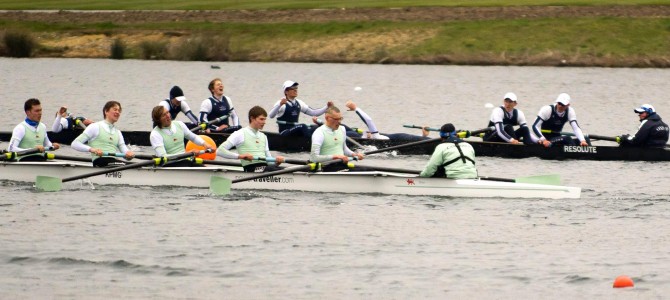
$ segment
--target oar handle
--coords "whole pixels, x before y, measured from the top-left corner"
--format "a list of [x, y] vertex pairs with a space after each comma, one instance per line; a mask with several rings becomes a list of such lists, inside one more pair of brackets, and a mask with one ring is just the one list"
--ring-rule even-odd
[[[7, 152], [2, 154], [4, 160], [12, 160], [17, 158], [18, 157], [26, 155], [33, 154], [41, 152], [40, 149], [36, 148], [30, 148], [32, 149], [21, 150], [23, 151], [11, 152]], [[53, 147], [45, 147], [44, 150], [45, 151], [53, 150], [55, 148]]]
[[212, 120], [198, 124], [197, 126], [189, 130], [192, 132], [194, 132], [198, 130], [206, 130], [208, 125], [220, 122], [228, 118], [230, 116], [228, 115], [224, 115], [220, 117], [213, 120]]

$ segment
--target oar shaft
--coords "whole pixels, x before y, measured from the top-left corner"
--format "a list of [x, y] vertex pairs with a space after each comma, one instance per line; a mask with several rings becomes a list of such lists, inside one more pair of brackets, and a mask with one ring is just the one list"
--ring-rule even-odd
[[192, 132], [194, 132], [198, 130], [206, 130], [208, 125], [220, 122], [228, 118], [229, 116], [230, 115], [225, 115], [218, 118], [199, 124], [195, 127], [189, 130]]
[[203, 165], [204, 164], [215, 165], [232, 166], [236, 166], [237, 167], [242, 166], [240, 162], [225, 161], [213, 160], [202, 160]]
[[[302, 171], [306, 171], [311, 170], [317, 167], [318, 163], [310, 163], [310, 164], [299, 166], [288, 168], [281, 170], [271, 172], [261, 173], [260, 174], [232, 180], [231, 183], [235, 183], [253, 180], [272, 176], [277, 175]], [[342, 159], [336, 159], [325, 162], [319, 164], [323, 167], [335, 163], [342, 162]]]
[[517, 182], [515, 181], [517, 180], [508, 178], [492, 177], [478, 177], [482, 180], [496, 181], [507, 182]]
[[67, 182], [71, 181], [90, 177], [104, 174], [113, 172], [122, 171], [127, 169], [138, 168], [144, 166], [152, 165], [156, 163], [156, 162], [152, 160], [150, 161], [145, 161], [141, 162], [113, 168], [108, 168], [98, 171], [94, 172], [66, 178], [62, 179], [62, 182]]
[[53, 160], [53, 159], [64, 160], [76, 161], [83, 162], [92, 162], [92, 158], [91, 157], [85, 158], [87, 157], [68, 156], [64, 155], [57, 155], [50, 153], [46, 153], [45, 155], [46, 159]]
[[[406, 128], [423, 129], [423, 126], [411, 125], [406, 124], [402, 126]], [[438, 128], [426, 127], [425, 129], [429, 131], [434, 131], [438, 132], [441, 130]]]
[[435, 143], [441, 140], [441, 138], [433, 138], [435, 139], [430, 139], [414, 142], [404, 144], [375, 150], [364, 152], [365, 155], [375, 154], [398, 149], [415, 146], [431, 143]]
[[422, 172], [419, 170], [415, 170], [398, 168], [384, 167], [374, 166], [370, 166], [354, 165], [354, 170], [356, 170], [356, 167], [362, 167], [360, 168], [370, 169], [378, 171], [389, 172], [399, 173], [414, 174], [419, 174]]

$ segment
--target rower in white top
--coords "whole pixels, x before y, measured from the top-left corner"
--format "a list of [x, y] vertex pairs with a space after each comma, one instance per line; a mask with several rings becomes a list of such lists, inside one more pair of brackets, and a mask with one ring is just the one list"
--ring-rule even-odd
[[180, 112], [187, 116], [193, 125], [194, 126], [198, 126], [198, 120], [192, 111], [186, 100], [184, 93], [179, 86], [173, 86], [169, 93], [169, 98], [163, 100], [158, 104], [164, 107], [169, 111], [170, 116], [172, 120], [175, 120]]
[[[557, 98], [554, 105], [548, 105], [541, 108], [533, 125], [533, 132], [537, 137], [539, 143], [546, 147], [550, 147], [552, 144], [563, 145], [572, 145], [587, 146], [589, 145], [581, 129], [578, 124], [575, 109], [570, 107], [571, 97], [566, 93], [560, 93]], [[570, 136], [560, 134], [566, 122], [569, 122], [572, 127], [577, 140]]]
[[[170, 112], [164, 107], [160, 105], [153, 108], [152, 113], [152, 119], [154, 127], [150, 134], [150, 139], [151, 145], [158, 157], [162, 157], [170, 155], [180, 154], [186, 152], [184, 140], [188, 139], [197, 145], [202, 146], [206, 149], [212, 150], [212, 147], [205, 142], [201, 137], [191, 132], [184, 122], [176, 120], [172, 120]], [[194, 161], [189, 159], [185, 159], [176, 162], [170, 163], [170, 167], [178, 167], [195, 166]], [[201, 149], [195, 149], [189, 152], [199, 152]]]
[[[13, 131], [8, 148], [8, 152], [15, 152], [24, 151], [35, 148], [44, 153], [45, 148], [53, 147], [55, 149], [61, 148], [58, 143], [51, 143], [47, 135], [46, 126], [41, 122], [42, 112], [41, 102], [35, 98], [31, 98], [24, 102], [24, 110], [26, 114], [25, 120], [16, 126]], [[32, 154], [23, 156], [17, 159], [23, 161], [46, 161], [45, 157], [39, 153]]]
[[56, 117], [52, 125], [51, 131], [55, 133], [60, 132], [64, 130], [74, 130], [75, 128], [79, 128], [84, 129], [93, 122], [93, 121], [82, 116], [76, 116], [68, 112], [68, 108], [65, 106], [61, 106], [59, 110], [56, 114]]
[[327, 108], [333, 106], [333, 102], [328, 101], [325, 107], [314, 109], [310, 107], [303, 101], [297, 98], [298, 94], [298, 83], [293, 81], [288, 80], [283, 83], [282, 88], [284, 96], [281, 100], [277, 101], [269, 113], [270, 118], [277, 118], [280, 136], [301, 136], [310, 137], [313, 131], [309, 127], [308, 125], [299, 123], [299, 117], [301, 112], [311, 116], [319, 116], [325, 113]]
[[[524, 113], [520, 110], [516, 108], [517, 104], [517, 95], [511, 92], [504, 94], [503, 105], [492, 110], [488, 127], [494, 127], [494, 129], [486, 134], [483, 138], [484, 141], [491, 142], [502, 142], [514, 144], [519, 144], [522, 137], [524, 144], [537, 144], [537, 138], [531, 137]], [[513, 126], [519, 126], [519, 128], [515, 130]]]

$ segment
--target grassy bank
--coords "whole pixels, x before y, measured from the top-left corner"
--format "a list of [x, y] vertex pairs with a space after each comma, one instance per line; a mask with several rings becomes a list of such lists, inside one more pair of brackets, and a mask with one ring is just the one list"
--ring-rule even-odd
[[[35, 39], [35, 50], [30, 55], [38, 57], [110, 57], [112, 46], [121, 51], [123, 58], [191, 60], [390, 63], [497, 65], [593, 66], [618, 67], [670, 67], [670, 17], [583, 17], [498, 18], [490, 19], [421, 21], [409, 20], [332, 21], [288, 22], [222, 22], [182, 20], [137, 22], [133, 23], [102, 19], [94, 22], [39, 20], [4, 20], [0, 14], [0, 27], [6, 32], [26, 32]], [[267, 8], [279, 5], [300, 5], [310, 1], [252, 1], [239, 1], [234, 8], [251, 5]], [[388, 6], [401, 5], [404, 1], [342, 1], [334, 2], [320, 1], [321, 5], [370, 5], [383, 3]], [[532, 1], [536, 4], [547, 3], [580, 4], [611, 4], [617, 1]], [[165, 8], [175, 8], [180, 3], [187, 6], [211, 4], [201, 1], [164, 1]], [[84, 9], [106, 9], [111, 2], [97, 1]], [[0, 9], [22, 3], [18, 1], [0, 1]], [[60, 1], [60, 8], [70, 8], [79, 1]], [[152, 8], [155, 3], [143, 1], [143, 6], [132, 6], [138, 9]], [[627, 3], [670, 3], [670, 1], [627, 1]], [[116, 1], [115, 10], [134, 1]], [[491, 2], [481, 0], [467, 3], [485, 5]], [[433, 1], [422, 1], [417, 5], [430, 5]], [[53, 1], [42, 1], [47, 9]], [[9, 52], [0, 45], [0, 54]], [[464, 2], [450, 1], [449, 6]], [[29, 5], [38, 5], [41, 1], [34, 1]]]
[[92, 1], [70, 0], [35, 0], [31, 1], [19, 0], [0, 0], [0, 9], [42, 10], [47, 9], [58, 10], [62, 9], [85, 10], [210, 10], [233, 9], [321, 9], [344, 8], [386, 8], [440, 6], [459, 7], [524, 6], [546, 6], [550, 5], [557, 6], [602, 5], [669, 5], [670, 1], [666, 0], [530, 0], [383, 0], [341, 0], [337, 1], [327, 0], [312, 1], [300, 0], [253, 0], [231, 1], [205, 0], [148, 0], [144, 1], [130, 0], [100, 0]]

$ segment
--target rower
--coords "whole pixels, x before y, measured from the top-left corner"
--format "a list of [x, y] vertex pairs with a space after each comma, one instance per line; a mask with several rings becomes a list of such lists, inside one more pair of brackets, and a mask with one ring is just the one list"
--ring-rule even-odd
[[[45, 148], [52, 147], [59, 150], [60, 146], [58, 143], [51, 143], [47, 135], [45, 124], [41, 123], [42, 109], [40, 101], [34, 97], [24, 102], [24, 109], [26, 116], [25, 120], [16, 126], [13, 130], [7, 150], [11, 152], [15, 152], [28, 150], [32, 148], [37, 148], [42, 154], [45, 150]], [[39, 153], [35, 153], [17, 158], [17, 160], [24, 161], [46, 161], [45, 157]]]
[[164, 107], [168, 110], [171, 118], [171, 120], [175, 120], [180, 111], [185, 115], [186, 115], [193, 125], [193, 126], [197, 126], [199, 122], [197, 118], [192, 111], [189, 106], [182, 90], [179, 86], [173, 86], [169, 92], [169, 98], [163, 100], [158, 104]]
[[[213, 148], [206, 143], [204, 139], [190, 131], [184, 122], [172, 119], [170, 111], [160, 104], [152, 109], [152, 114], [153, 128], [150, 134], [150, 139], [151, 145], [155, 152], [157, 157], [162, 157], [170, 155], [185, 153], [186, 151], [184, 143], [185, 138], [200, 146], [210, 150]], [[171, 167], [183, 167], [194, 166], [193, 160], [185, 159], [180, 161], [174, 162], [169, 165]], [[197, 152], [201, 149], [197, 149], [190, 152]]]
[[[571, 97], [566, 93], [560, 93], [557, 98], [554, 105], [548, 105], [541, 108], [535, 121], [532, 128], [534, 133], [537, 137], [539, 143], [548, 148], [553, 144], [573, 145], [588, 146], [589, 144], [586, 140], [578, 124], [575, 110], [570, 108]], [[561, 132], [566, 122], [570, 122], [577, 139], [576, 140], [569, 136], [561, 135]], [[544, 131], [549, 133], [543, 134]]]
[[[361, 153], [356, 153], [350, 150], [346, 145], [346, 137], [345, 128], [339, 125], [343, 119], [341, 112], [336, 106], [329, 106], [325, 113], [325, 124], [317, 128], [312, 135], [312, 143], [310, 155], [310, 161], [315, 162], [324, 162], [336, 159], [341, 159], [342, 163], [330, 164], [324, 167], [323, 171], [337, 171], [347, 169], [348, 157], [353, 157], [361, 161], [365, 156]], [[363, 170], [361, 167], [357, 169]]]
[[312, 132], [307, 125], [298, 123], [300, 114], [302, 112], [311, 116], [318, 116], [323, 115], [327, 108], [333, 106], [333, 103], [329, 101], [324, 107], [317, 109], [312, 109], [304, 102], [297, 98], [298, 92], [298, 83], [289, 80], [284, 82], [282, 88], [284, 95], [284, 97], [275, 104], [269, 113], [269, 117], [273, 118], [277, 117], [277, 120], [282, 122], [278, 123], [280, 136], [303, 136], [307, 137], [311, 136]]
[[108, 101], [103, 108], [103, 112], [104, 120], [93, 123], [89, 126], [72, 142], [71, 147], [78, 151], [91, 153], [93, 160], [93, 166], [100, 167], [111, 165], [125, 165], [124, 161], [117, 160], [114, 156], [108, 156], [105, 154], [116, 153], [124, 153], [126, 159], [133, 159], [134, 153], [127, 148], [121, 131], [114, 124], [119, 120], [122, 110], [121, 104], [116, 101]]
[[[494, 127], [494, 130], [487, 133], [483, 138], [484, 141], [491, 142], [502, 142], [514, 144], [520, 144], [521, 137], [523, 140], [524, 144], [533, 144], [537, 143], [537, 139], [533, 140], [530, 134], [530, 131], [527, 125], [524, 113], [520, 110], [516, 109], [517, 103], [517, 95], [511, 92], [504, 94], [503, 105], [492, 110], [488, 127]], [[520, 126], [516, 131], [514, 126]]]
[[460, 139], [453, 124], [447, 123], [440, 128], [440, 136], [443, 142], [436, 147], [429, 161], [420, 174], [420, 177], [444, 177], [454, 179], [473, 179], [478, 177], [475, 165], [475, 153], [473, 147], [468, 143]]
[[60, 132], [64, 130], [74, 130], [75, 128], [79, 128], [84, 129], [93, 122], [93, 121], [82, 116], [75, 116], [69, 113], [66, 106], [61, 106], [59, 110], [56, 114], [56, 117], [53, 123], [52, 128], [52, 132], [56, 133]]
[[621, 147], [637, 147], [660, 148], [664, 148], [669, 138], [669, 128], [667, 124], [663, 122], [661, 117], [656, 112], [653, 106], [649, 104], [645, 104], [633, 110], [638, 114], [640, 123], [638, 130], [633, 136], [626, 134], [617, 137]]
[[[270, 166], [267, 162], [272, 156], [269, 150], [269, 144], [266, 136], [262, 131], [267, 119], [267, 112], [261, 106], [254, 106], [249, 111], [248, 117], [249, 121], [249, 126], [243, 128], [231, 134], [218, 148], [217, 155], [224, 158], [235, 159], [240, 159], [245, 172], [267, 172], [279, 170], [278, 165], [284, 161], [284, 157], [278, 156], [274, 157], [275, 163]], [[233, 147], [237, 148], [237, 153], [230, 151]], [[265, 157], [265, 160], [254, 160], [259, 157]]]
[[205, 123], [223, 116], [227, 115], [230, 117], [221, 121], [221, 125], [209, 124], [206, 130], [208, 132], [213, 132], [230, 133], [240, 129], [240, 125], [238, 116], [235, 110], [231, 99], [223, 94], [224, 92], [224, 86], [220, 78], [216, 78], [209, 82], [208, 88], [211, 94], [211, 96], [202, 102], [200, 110], [200, 123]]

